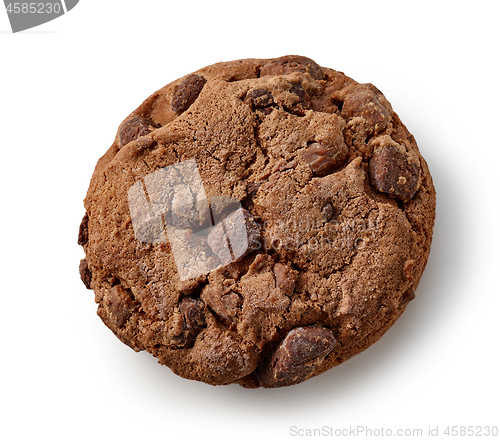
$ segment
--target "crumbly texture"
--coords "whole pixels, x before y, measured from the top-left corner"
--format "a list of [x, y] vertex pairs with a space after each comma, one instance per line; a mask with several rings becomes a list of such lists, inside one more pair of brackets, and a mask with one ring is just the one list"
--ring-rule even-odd
[[[277, 387], [297, 384], [340, 364], [373, 344], [392, 326], [412, 299], [429, 255], [435, 211], [435, 192], [426, 162], [420, 154], [415, 141], [382, 93], [371, 84], [359, 84], [340, 72], [320, 66], [306, 57], [288, 56], [275, 59], [249, 59], [215, 64], [179, 79], [156, 92], [122, 122], [113, 144], [97, 164], [84, 203], [86, 212], [77, 237], [87, 256], [80, 263], [80, 273], [85, 286], [94, 291], [98, 315], [119, 339], [136, 351], [147, 350], [180, 376], [216, 385], [237, 383], [246, 387]], [[173, 254], [176, 243], [158, 239], [163, 230], [148, 230], [149, 238], [139, 240], [129, 204], [130, 187], [157, 170], [194, 159], [207, 197], [222, 220], [205, 240], [192, 232], [210, 221], [198, 204], [186, 202], [192, 195], [178, 185], [173, 193], [171, 222], [182, 226], [182, 255], [188, 262], [201, 254], [215, 269], [200, 275], [180, 277]], [[236, 243], [228, 262], [224, 260], [227, 235], [243, 221], [248, 240]], [[242, 205], [237, 214], [215, 208], [220, 197], [232, 198]], [[175, 197], [193, 210], [174, 213]]]

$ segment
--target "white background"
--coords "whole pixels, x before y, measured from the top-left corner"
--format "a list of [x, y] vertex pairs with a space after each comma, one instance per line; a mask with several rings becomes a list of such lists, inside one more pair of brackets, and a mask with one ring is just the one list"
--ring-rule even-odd
[[[138, 439], [207, 438], [268, 439], [305, 438], [305, 429], [367, 427], [374, 429], [423, 429], [439, 427], [440, 439], [446, 426], [499, 426], [499, 375], [500, 267], [498, 171], [499, 155], [499, 34], [495, 1], [455, 2], [333, 2], [248, 2], [120, 0], [114, 1], [83, 0], [67, 15], [29, 31], [12, 35], [5, 10], [0, 9], [1, 245], [1, 384], [0, 437], [6, 439]], [[306, 55], [323, 65], [342, 71], [360, 82], [372, 82], [381, 89], [415, 137], [431, 169], [438, 195], [437, 221], [431, 255], [415, 299], [398, 322], [377, 344], [348, 362], [308, 382], [287, 389], [247, 390], [237, 386], [215, 387], [178, 378], [147, 353], [135, 353], [119, 342], [97, 317], [93, 294], [82, 285], [77, 268], [84, 251], [76, 244], [78, 227], [84, 212], [82, 201], [95, 163], [113, 141], [119, 122], [151, 93], [180, 76], [215, 62], [250, 57], [274, 57], [287, 54]]]

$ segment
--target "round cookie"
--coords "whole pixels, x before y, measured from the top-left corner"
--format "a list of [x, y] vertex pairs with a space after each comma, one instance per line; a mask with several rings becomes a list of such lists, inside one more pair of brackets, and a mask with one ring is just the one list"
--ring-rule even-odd
[[84, 204], [86, 211], [77, 239], [87, 255], [80, 263], [80, 275], [86, 287], [94, 291], [98, 315], [120, 340], [136, 351], [147, 350], [180, 376], [214, 385], [236, 383], [248, 387], [277, 387], [297, 384], [340, 364], [373, 344], [392, 326], [412, 299], [429, 255], [435, 211], [435, 193], [429, 171], [415, 141], [382, 93], [371, 84], [359, 84], [338, 71], [320, 66], [304, 56], [287, 56], [274, 59], [248, 59], [212, 65], [179, 79], [153, 94], [121, 123], [114, 142], [96, 166]]

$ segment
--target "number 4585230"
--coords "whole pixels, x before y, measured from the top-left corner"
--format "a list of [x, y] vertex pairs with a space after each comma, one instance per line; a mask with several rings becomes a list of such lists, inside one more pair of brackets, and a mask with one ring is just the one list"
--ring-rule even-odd
[[61, 12], [61, 3], [9, 3], [6, 8], [8, 13], [21, 14], [33, 14], [56, 13], [56, 14]]

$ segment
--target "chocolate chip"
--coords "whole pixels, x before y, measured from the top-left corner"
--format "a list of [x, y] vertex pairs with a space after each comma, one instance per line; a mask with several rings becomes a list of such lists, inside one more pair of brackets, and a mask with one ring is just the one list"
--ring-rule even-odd
[[270, 388], [293, 385], [303, 381], [313, 374], [314, 370], [317, 366], [334, 348], [336, 344], [336, 340], [331, 330], [325, 328], [305, 327], [299, 327], [290, 331], [287, 335], [266, 361], [261, 366], [259, 374], [259, 381], [262, 386]]
[[400, 300], [399, 307], [400, 308], [404, 306], [414, 299], [415, 297], [415, 292], [413, 288], [410, 288], [402, 294], [402, 296]]
[[292, 82], [292, 85], [290, 89], [290, 92], [296, 94], [299, 98], [301, 100], [305, 100], [309, 99], [309, 97], [300, 83], [296, 83]]
[[250, 91], [247, 95], [247, 99], [252, 103], [255, 108], [262, 108], [267, 107], [275, 103], [274, 102], [271, 92], [264, 89], [255, 89]]
[[274, 107], [276, 107], [272, 94], [270, 91], [263, 89], [255, 89], [248, 92], [245, 98], [245, 102], [251, 106], [253, 110], [257, 110], [257, 113], [267, 115], [271, 113]]
[[290, 82], [291, 86], [289, 92], [292, 93], [298, 97], [299, 101], [294, 103], [292, 106], [283, 108], [287, 111], [298, 116], [305, 116], [305, 111], [311, 107], [310, 98], [309, 96], [300, 83]]
[[238, 261], [251, 252], [259, 247], [260, 233], [260, 228], [252, 216], [246, 209], [240, 208], [225, 218], [222, 222], [218, 223], [210, 233], [207, 239], [207, 243], [215, 254], [226, 264], [233, 261]]
[[82, 220], [79, 228], [78, 241], [78, 245], [82, 245], [81, 246], [85, 245], [88, 241], [88, 224], [89, 218], [87, 213], [86, 212]]
[[375, 188], [380, 191], [403, 201], [408, 201], [413, 198], [418, 188], [420, 168], [416, 163], [411, 162], [407, 154], [401, 151], [394, 145], [387, 145], [381, 148], [376, 149], [369, 163], [371, 181]]
[[369, 127], [376, 133], [383, 131], [388, 125], [391, 120], [391, 116], [387, 108], [382, 104], [374, 91], [370, 88], [362, 87], [364, 88], [357, 89], [346, 97], [341, 108], [341, 113], [344, 118], [349, 119], [355, 117], [361, 117], [365, 119]]
[[186, 111], [195, 101], [198, 97], [204, 86], [207, 80], [200, 75], [192, 74], [185, 78], [176, 89], [171, 101], [171, 106], [174, 112], [179, 115]]
[[297, 279], [297, 272], [292, 269], [287, 265], [285, 265], [278, 263], [274, 265], [273, 271], [275, 275], [276, 283], [276, 288], [282, 290], [284, 294], [288, 296], [292, 294], [295, 288], [295, 284]]
[[183, 318], [184, 325], [187, 330], [198, 330], [203, 326], [205, 322], [205, 318], [203, 312], [204, 307], [204, 303], [197, 299], [190, 297], [184, 297], [180, 303], [179, 308]]
[[148, 134], [153, 131], [160, 126], [149, 119], [144, 117], [138, 116], [134, 116], [120, 126], [119, 134], [120, 148], [126, 145], [130, 142], [140, 137]]
[[131, 297], [131, 293], [120, 285], [117, 285], [112, 288], [105, 299], [110, 316], [113, 322], [116, 327], [122, 327], [128, 320], [132, 312], [136, 306], [136, 302]]
[[300, 56], [290, 56], [285, 56], [274, 59], [261, 68], [260, 76], [262, 77], [268, 75], [286, 75], [295, 72], [307, 73], [314, 79], [319, 80], [324, 78], [324, 73], [322, 68], [312, 60], [306, 57]]
[[205, 324], [205, 317], [204, 313], [205, 305], [201, 300], [191, 297], [184, 297], [180, 302], [179, 306], [180, 312], [180, 316], [178, 316], [169, 323], [170, 327], [169, 331], [173, 335], [172, 340], [172, 344], [180, 348], [191, 348], [196, 337], [200, 330]]
[[86, 288], [90, 290], [91, 288], [92, 273], [88, 267], [88, 264], [86, 259], [82, 259], [80, 262], [79, 267], [79, 271], [81, 279], [84, 284]]
[[303, 159], [310, 167], [313, 173], [321, 177], [331, 173], [333, 171], [341, 166], [344, 162], [347, 156], [347, 148], [344, 146], [336, 150], [333, 148], [329, 148], [318, 142], [310, 142], [305, 149], [300, 152]]

